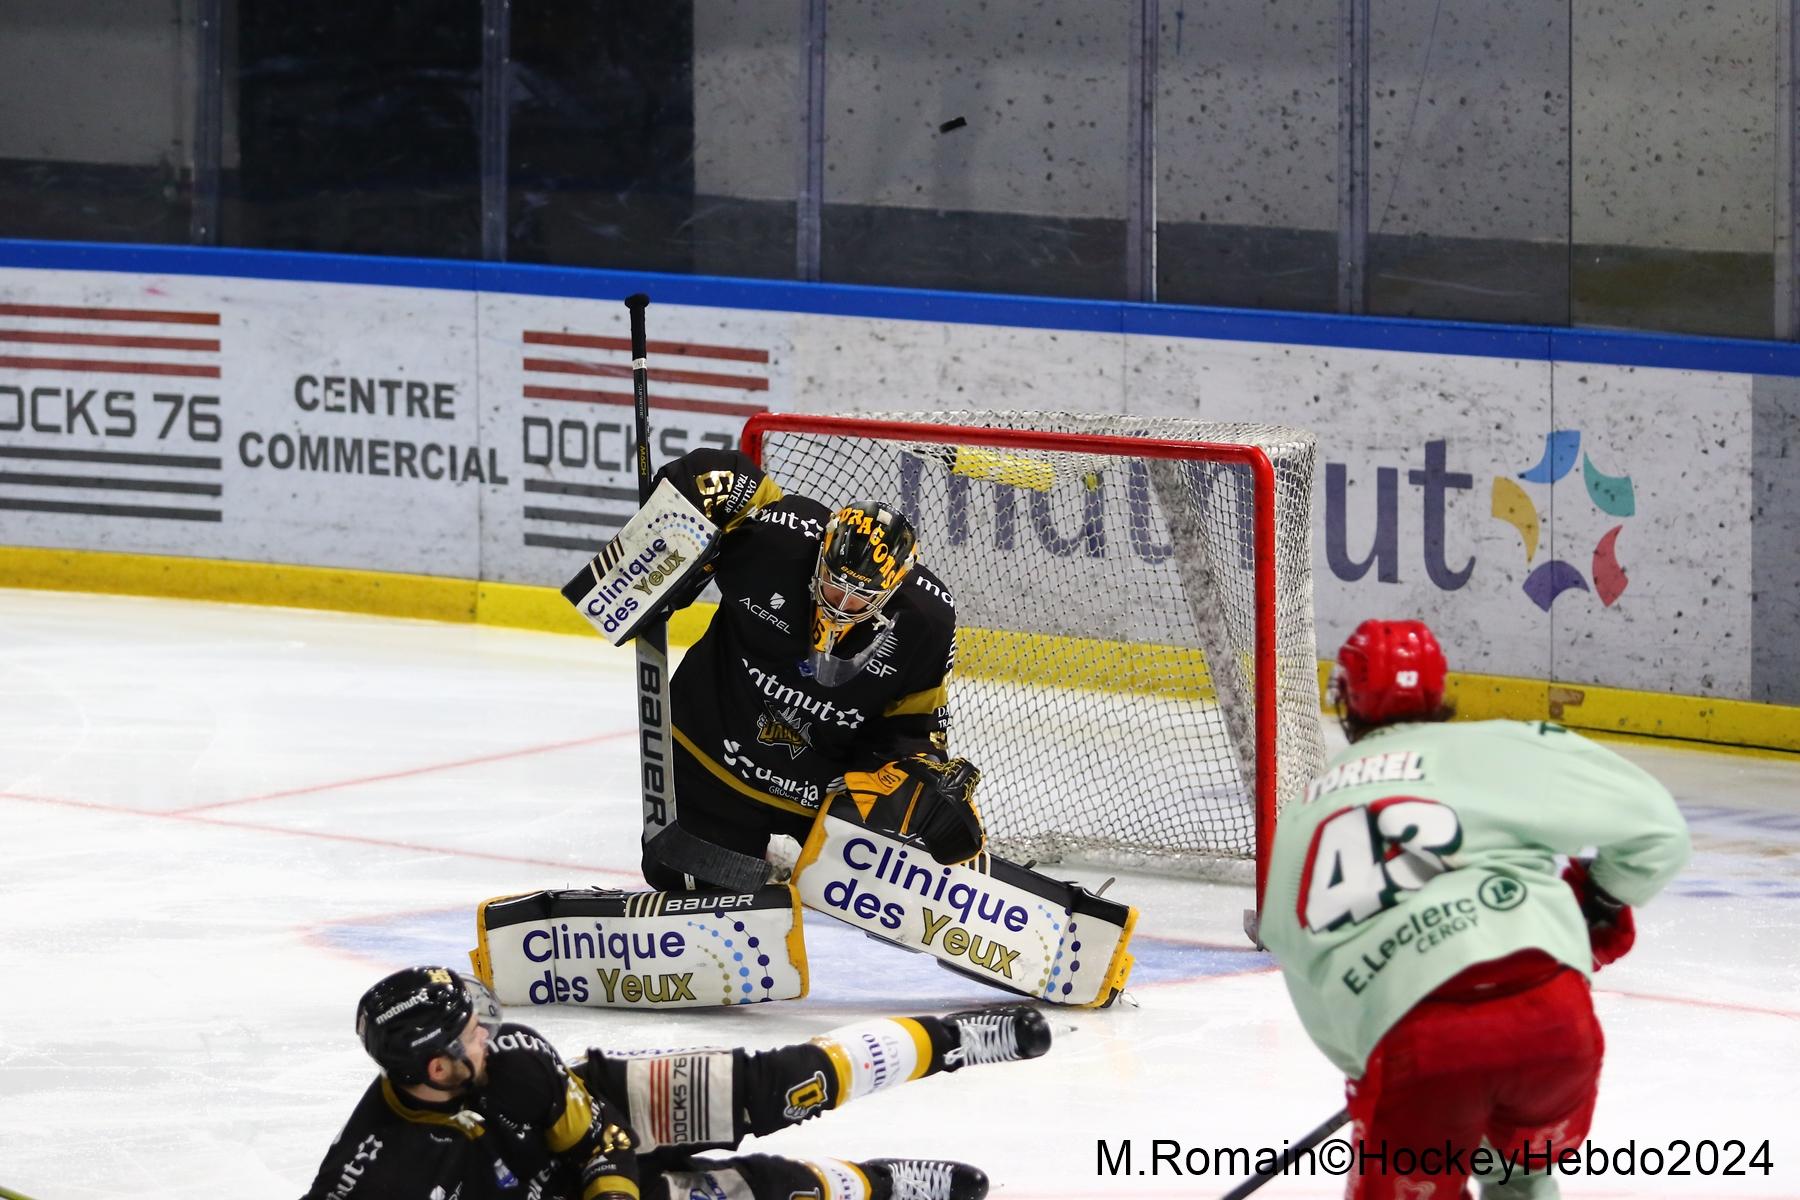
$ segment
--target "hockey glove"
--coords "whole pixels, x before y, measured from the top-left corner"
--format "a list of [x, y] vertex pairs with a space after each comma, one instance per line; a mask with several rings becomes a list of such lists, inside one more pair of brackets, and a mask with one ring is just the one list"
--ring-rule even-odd
[[1561, 877], [1574, 892], [1589, 931], [1594, 971], [1628, 954], [1635, 942], [1635, 922], [1632, 908], [1612, 896], [1592, 880], [1586, 860], [1572, 859]]
[[848, 793], [869, 825], [902, 835], [916, 836], [936, 861], [950, 866], [973, 858], [985, 848], [985, 834], [973, 794], [981, 773], [969, 761], [958, 758], [943, 762], [921, 755], [887, 763], [874, 771], [848, 772], [831, 786], [832, 795]]

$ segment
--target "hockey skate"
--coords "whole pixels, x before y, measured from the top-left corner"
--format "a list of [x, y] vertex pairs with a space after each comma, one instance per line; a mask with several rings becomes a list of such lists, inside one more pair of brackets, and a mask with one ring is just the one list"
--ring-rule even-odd
[[945, 1070], [954, 1070], [965, 1066], [1007, 1062], [1038, 1057], [1048, 1052], [1052, 1039], [1051, 1027], [1042, 1013], [1031, 1005], [1013, 1004], [947, 1014], [942, 1020], [958, 1033], [959, 1046], [945, 1055]]
[[982, 1200], [988, 1194], [989, 1182], [984, 1172], [968, 1164], [948, 1161], [917, 1159], [876, 1159], [861, 1164], [872, 1185], [872, 1200]]

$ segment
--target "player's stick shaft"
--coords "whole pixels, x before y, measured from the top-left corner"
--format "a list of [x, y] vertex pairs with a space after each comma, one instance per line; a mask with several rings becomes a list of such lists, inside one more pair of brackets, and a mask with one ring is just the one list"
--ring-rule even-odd
[[649, 446], [649, 404], [647, 378], [646, 310], [650, 302], [648, 294], [636, 293], [625, 299], [629, 320], [636, 440], [636, 463], [640, 505], [648, 501], [652, 490], [652, 475]]
[[[669, 737], [667, 623], [661, 619], [645, 624], [635, 638], [640, 735], [640, 768], [643, 810], [642, 840], [647, 844], [676, 823], [676, 802], [672, 780], [672, 745]], [[640, 505], [648, 500], [652, 490], [647, 359], [646, 312], [650, 299], [645, 293], [635, 293], [624, 300], [629, 316], [632, 380], [635, 416], [636, 466]]]
[[[1288, 1147], [1287, 1155], [1296, 1156], [1309, 1150], [1326, 1140], [1349, 1119], [1347, 1108], [1339, 1111]], [[1240, 1183], [1223, 1196], [1220, 1200], [1244, 1200], [1280, 1173], [1278, 1169], [1268, 1173], [1258, 1172]]]
[[[769, 868], [765, 862], [703, 841], [680, 827], [677, 820], [677, 798], [673, 775], [673, 751], [666, 619], [649, 622], [635, 636], [640, 737], [640, 768], [643, 811], [643, 843], [656, 845], [647, 852], [672, 869], [683, 872], [687, 888], [696, 886], [696, 877], [739, 891], [758, 889], [769, 880]], [[650, 303], [648, 295], [639, 292], [624, 299], [629, 314], [639, 503], [647, 502], [653, 489], [650, 444], [646, 322], [645, 311]]]

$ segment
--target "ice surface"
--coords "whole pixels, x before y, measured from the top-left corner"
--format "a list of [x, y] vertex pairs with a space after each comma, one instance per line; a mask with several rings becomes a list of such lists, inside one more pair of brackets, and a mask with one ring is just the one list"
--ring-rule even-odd
[[[0, 981], [0, 1185], [39, 1199], [299, 1196], [372, 1072], [350, 1029], [356, 997], [386, 970], [427, 960], [464, 965], [477, 900], [552, 886], [638, 885], [630, 656], [596, 639], [266, 608], [0, 590]], [[1073, 1027], [1046, 1059], [920, 1081], [758, 1143], [773, 1153], [958, 1157], [983, 1165], [1006, 1198], [1219, 1196], [1235, 1177], [1098, 1176], [1096, 1139], [1136, 1139], [1140, 1165], [1154, 1137], [1199, 1147], [1282, 1145], [1341, 1105], [1339, 1081], [1294, 1020], [1278, 975], [1237, 929], [1249, 889], [1125, 875], [1110, 893], [1142, 908], [1133, 1007], [1066, 1014]], [[1800, 763], [1623, 742], [1619, 748], [1669, 783], [1691, 818], [1697, 851], [1689, 871], [1641, 917], [1639, 948], [1597, 981], [1609, 1049], [1595, 1139], [1607, 1145], [1770, 1139], [1774, 1172], [1737, 1178], [1573, 1179], [1567, 1196], [1798, 1196], [1800, 1179]], [[939, 1010], [1002, 997], [822, 918], [808, 922], [815, 995], [799, 1003], [665, 1015], [554, 1008], [519, 1014], [571, 1055], [585, 1046], [770, 1045], [803, 1038], [863, 1015]], [[1333, 1180], [1285, 1178], [1260, 1196], [1337, 1196]]]

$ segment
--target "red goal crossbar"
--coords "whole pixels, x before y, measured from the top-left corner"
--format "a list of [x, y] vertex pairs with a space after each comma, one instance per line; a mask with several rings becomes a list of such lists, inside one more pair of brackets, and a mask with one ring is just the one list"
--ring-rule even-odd
[[742, 452], [761, 465], [764, 438], [770, 433], [833, 435], [873, 440], [956, 444], [1167, 460], [1195, 459], [1240, 464], [1251, 472], [1255, 502], [1252, 523], [1255, 620], [1253, 653], [1256, 703], [1255, 864], [1256, 902], [1260, 912], [1277, 812], [1276, 735], [1276, 571], [1275, 472], [1267, 453], [1255, 446], [1196, 441], [933, 424], [786, 413], [760, 413], [748, 419], [741, 436]]

